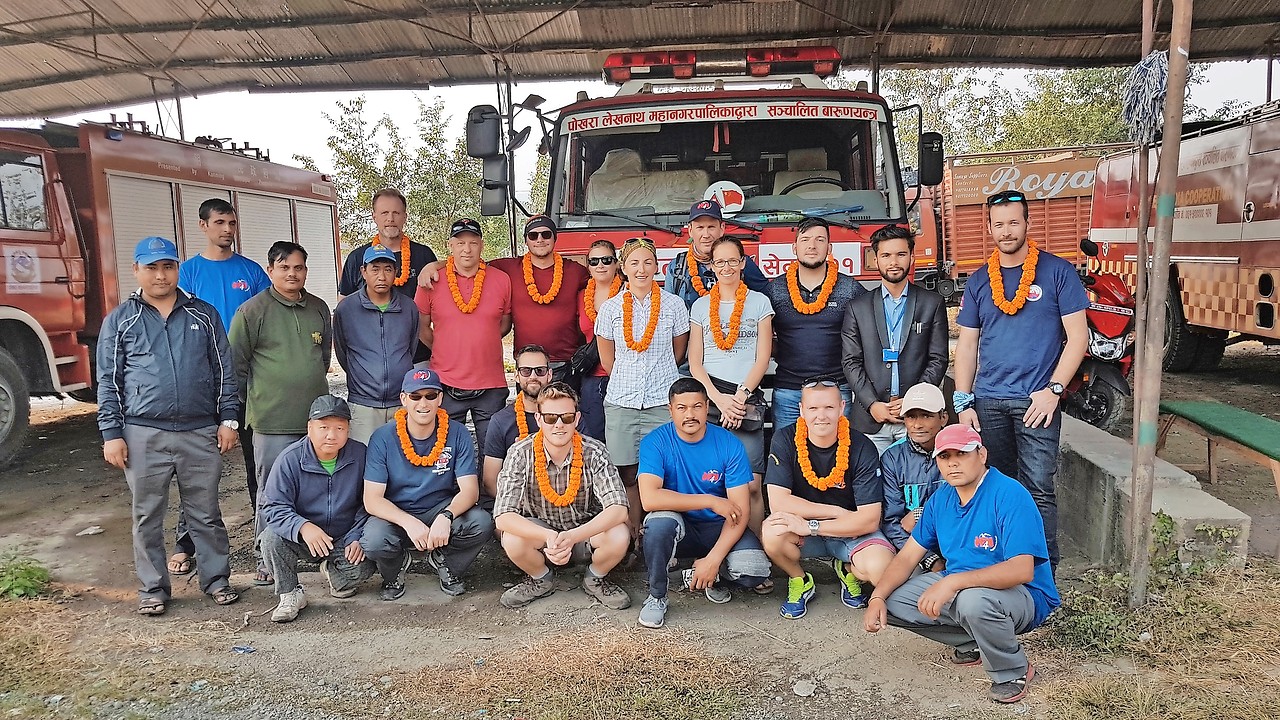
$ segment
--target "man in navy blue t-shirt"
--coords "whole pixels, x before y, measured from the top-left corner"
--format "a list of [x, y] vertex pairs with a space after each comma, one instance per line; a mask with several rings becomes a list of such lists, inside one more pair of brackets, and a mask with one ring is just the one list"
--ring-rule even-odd
[[[874, 634], [890, 623], [953, 647], [952, 663], [963, 666], [982, 664], [992, 683], [989, 696], [994, 702], [1013, 703], [1022, 699], [1035, 672], [1016, 636], [1038, 627], [1061, 602], [1049, 566], [1042, 524], [1033, 500], [1025, 488], [996, 469], [986, 467], [987, 452], [978, 433], [966, 424], [946, 426], [935, 438], [934, 457], [946, 483], [929, 500], [908, 541], [885, 572], [870, 599], [864, 618], [864, 629]], [[911, 576], [915, 567], [930, 551], [946, 558], [946, 570]]]
[[[959, 421], [981, 432], [990, 454], [992, 466], [1023, 483], [1034, 498], [1043, 521], [1052, 567], [1058, 565], [1057, 512], [1054, 486], [1061, 429], [1060, 398], [1084, 356], [1089, 338], [1085, 314], [1090, 301], [1075, 268], [1068, 262], [1038, 248], [1027, 237], [1029, 211], [1025, 194], [1008, 190], [988, 198], [989, 227], [997, 247], [988, 263], [971, 276], [965, 287], [958, 319], [960, 334], [955, 359], [955, 406]], [[990, 274], [993, 265], [1000, 271]]]

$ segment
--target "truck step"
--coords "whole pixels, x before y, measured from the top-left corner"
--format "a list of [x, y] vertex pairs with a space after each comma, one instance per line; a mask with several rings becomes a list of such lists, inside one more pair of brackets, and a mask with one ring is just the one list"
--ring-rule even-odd
[[78, 362], [79, 358], [73, 355], [67, 356], [59, 356], [55, 358], [55, 364], [59, 366], [71, 364]]

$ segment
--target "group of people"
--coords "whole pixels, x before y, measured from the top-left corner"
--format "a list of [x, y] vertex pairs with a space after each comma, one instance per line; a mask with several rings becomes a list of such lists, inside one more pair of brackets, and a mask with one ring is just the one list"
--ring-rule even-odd
[[[239, 600], [229, 582], [228, 541], [216, 495], [222, 454], [243, 443], [260, 561], [254, 582], [275, 587], [274, 621], [293, 621], [307, 601], [296, 571], [301, 560], [317, 561], [331, 596], [348, 597], [377, 572], [384, 601], [402, 598], [414, 552], [426, 560], [447, 595], [463, 594], [468, 570], [492, 537], [526, 578], [501, 594], [501, 604], [516, 609], [556, 591], [555, 569], [585, 562], [582, 590], [608, 608], [627, 609], [632, 597], [608, 575], [631, 557], [642, 558], [648, 587], [637, 622], [652, 629], [665, 625], [671, 584], [723, 604], [736, 588], [767, 595], [775, 569], [787, 577], [781, 617], [801, 619], [816, 590], [803, 559], [830, 560], [844, 605], [863, 609], [867, 632], [894, 624], [951, 645], [957, 665], [984, 664], [997, 702], [1017, 702], [1035, 673], [1016, 636], [1040, 624], [1059, 602], [1052, 575], [1058, 561], [1053, 483], [1061, 418], [1057, 402], [1084, 354], [1087, 295], [1073, 267], [1029, 241], [1027, 198], [1010, 191], [988, 199], [989, 224], [997, 249], [964, 288], [951, 403], [941, 389], [948, 365], [948, 324], [941, 296], [911, 283], [915, 238], [908, 228], [887, 225], [869, 237], [881, 282], [871, 290], [837, 270], [826, 220], [808, 217], [796, 227], [795, 260], [782, 276], [767, 281], [712, 200], [698, 202], [689, 210], [689, 249], [672, 259], [660, 288], [657, 250], [647, 238], [592, 244], [583, 265], [555, 252], [557, 226], [545, 215], [526, 222], [524, 256], [484, 261], [481, 225], [465, 217], [452, 224], [445, 259], [405, 235], [406, 200], [390, 188], [372, 198], [377, 235], [346, 257], [335, 310], [306, 290], [307, 250], [283, 240], [269, 248], [266, 270], [233, 252], [236, 212], [225, 200], [209, 200], [199, 209], [207, 249], [182, 263], [171, 240], [147, 237], [136, 248], [134, 270], [139, 289], [107, 317], [98, 347], [100, 421], [106, 461], [124, 470], [133, 497], [134, 543], [142, 614], [163, 614], [171, 596], [171, 576], [199, 572], [201, 589], [221, 605]], [[176, 552], [165, 560], [164, 516], [172, 478], [182, 498]], [[333, 353], [346, 373], [347, 399], [330, 395], [325, 377]], [[515, 394], [511, 404], [502, 339], [513, 330]], [[771, 404], [760, 387], [771, 362], [776, 365]]]

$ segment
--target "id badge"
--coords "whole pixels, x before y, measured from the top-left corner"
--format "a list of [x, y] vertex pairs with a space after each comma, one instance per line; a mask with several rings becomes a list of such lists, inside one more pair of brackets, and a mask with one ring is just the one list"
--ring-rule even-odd
[[885, 363], [897, 362], [899, 359], [899, 350], [883, 349], [882, 352], [882, 358]]

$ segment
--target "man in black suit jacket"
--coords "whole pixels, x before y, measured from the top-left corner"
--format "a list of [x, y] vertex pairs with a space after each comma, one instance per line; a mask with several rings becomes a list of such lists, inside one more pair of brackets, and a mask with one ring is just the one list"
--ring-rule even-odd
[[882, 281], [880, 288], [867, 293], [850, 302], [846, 309], [842, 331], [842, 365], [854, 397], [851, 414], [852, 426], [869, 437], [881, 453], [894, 442], [906, 436], [900, 413], [901, 395], [913, 385], [923, 382], [941, 386], [948, 364], [948, 325], [942, 296], [907, 281], [913, 268], [914, 236], [908, 228], [891, 224], [873, 233], [870, 240]]

